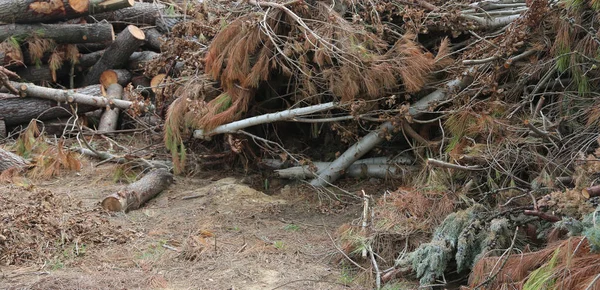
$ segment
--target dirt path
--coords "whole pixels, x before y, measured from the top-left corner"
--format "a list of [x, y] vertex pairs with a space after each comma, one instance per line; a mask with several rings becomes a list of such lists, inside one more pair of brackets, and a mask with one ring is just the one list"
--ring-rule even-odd
[[[244, 186], [237, 178], [226, 178], [215, 181], [177, 177], [176, 184], [139, 210], [124, 214], [96, 213], [107, 218], [111, 228], [120, 227], [119, 231], [129, 237], [125, 243], [100, 243], [76, 246], [76, 251], [69, 250], [44, 261], [45, 265], [15, 266], [1, 266], [0, 289], [272, 289], [360, 289], [337, 264], [331, 262], [337, 252], [328, 234], [333, 233], [338, 226], [357, 217], [360, 208], [347, 208], [341, 213], [322, 214], [306, 197], [312, 194], [288, 187], [271, 196]], [[111, 177], [114, 168], [109, 165], [96, 168], [87, 167], [80, 175], [46, 182], [37, 182], [35, 187], [48, 189], [55, 196], [79, 208], [95, 209], [103, 196], [120, 187], [112, 182]], [[33, 189], [26, 190], [14, 185], [2, 185], [0, 190], [14, 197], [25, 198]], [[181, 198], [196, 195], [202, 196], [190, 199]]]

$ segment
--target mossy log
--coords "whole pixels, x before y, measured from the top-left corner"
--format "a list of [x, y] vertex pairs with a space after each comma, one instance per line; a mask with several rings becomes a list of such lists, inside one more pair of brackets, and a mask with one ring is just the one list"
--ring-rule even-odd
[[34, 23], [66, 20], [97, 13], [112, 11], [133, 6], [135, 0], [16, 0], [0, 0], [0, 22], [9, 23]]
[[170, 186], [174, 181], [173, 175], [165, 169], [158, 169], [149, 173], [139, 180], [127, 186], [123, 189], [104, 198], [101, 204], [104, 209], [111, 211], [122, 211], [126, 212], [140, 208], [144, 203], [151, 199]]
[[128, 60], [134, 51], [138, 49], [144, 42], [145, 36], [144, 32], [136, 26], [130, 25], [118, 35], [116, 39], [106, 50], [102, 55], [96, 64], [94, 64], [86, 76], [84, 82], [85, 85], [89, 85], [99, 83], [100, 75], [105, 71], [111, 69], [116, 69], [124, 67], [127, 63]]
[[113, 41], [115, 38], [113, 27], [110, 23], [96, 23], [92, 24], [16, 24], [0, 25], [0, 42], [8, 38], [13, 37], [20, 39], [36, 36], [46, 39], [51, 39], [58, 43], [92, 43]]

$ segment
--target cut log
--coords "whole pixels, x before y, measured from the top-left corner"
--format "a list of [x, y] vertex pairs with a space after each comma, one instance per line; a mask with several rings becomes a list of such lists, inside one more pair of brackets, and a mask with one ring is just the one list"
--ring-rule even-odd
[[77, 44], [77, 49], [78, 47], [79, 52], [85, 54], [104, 50], [113, 42], [104, 42], [102, 43], [81, 43]]
[[[14, 98], [8, 98], [0, 99], [0, 115], [7, 126], [12, 126], [29, 123], [33, 119], [43, 120], [48, 120], [72, 116], [70, 104], [59, 104], [55, 101], [37, 98], [22, 98], [15, 95]], [[96, 106], [79, 105], [77, 108], [77, 113], [83, 113], [96, 110]]]
[[101, 51], [97, 51], [90, 53], [84, 54], [80, 54], [78, 66], [79, 70], [82, 71], [91, 67], [98, 62], [104, 53], [106, 51], [102, 50], [99, 50]]
[[133, 6], [135, 0], [50, 0], [46, 1], [34, 0], [22, 0], [18, 1], [4, 0], [0, 0], [0, 22], [9, 23], [34, 23], [66, 20], [97, 13], [112, 11]]
[[595, 185], [597, 186], [593, 186], [586, 188], [585, 187], [582, 191], [582, 195], [586, 198], [588, 199], [594, 197], [600, 196], [600, 185]]
[[132, 210], [138, 209], [143, 204], [167, 188], [174, 182], [173, 175], [164, 169], [158, 169], [149, 173], [139, 180], [129, 185], [123, 189], [104, 198], [101, 204], [104, 209], [111, 211], [122, 211], [126, 212]]
[[110, 100], [104, 97], [100, 97], [96, 95], [87, 94], [83, 91], [79, 90], [63, 90], [43, 87], [28, 83], [8, 82], [17, 89], [22, 97], [28, 96], [52, 100], [63, 103], [75, 103], [99, 107], [113, 106], [122, 109], [128, 109], [133, 106], [137, 106], [142, 110], [147, 109], [145, 104], [143, 102], [135, 103], [123, 100]]
[[118, 84], [124, 87], [131, 81], [132, 75], [128, 70], [120, 69], [116, 69], [112, 70], [107, 70], [102, 73], [100, 77], [100, 83], [104, 88], [108, 88], [112, 84]]
[[[100, 124], [99, 125], [98, 130], [107, 132], [116, 130], [119, 117], [119, 108], [113, 108], [107, 107], [100, 120]], [[117, 83], [113, 83], [108, 86], [106, 90], [107, 92], [107, 98], [112, 99], [122, 99], [123, 93], [123, 87]]]
[[158, 30], [154, 28], [150, 28], [150, 29], [145, 30], [146, 40], [145, 45], [153, 50], [160, 52], [161, 50], [161, 44], [163, 41], [163, 36]]
[[165, 74], [158, 74], [152, 78], [150, 82], [150, 86], [153, 92], [153, 93], [158, 94], [162, 91], [162, 87], [160, 86], [164, 85], [165, 80], [167, 77], [167, 75]]
[[96, 21], [105, 20], [112, 23], [123, 23], [137, 25], [155, 25], [157, 18], [160, 17], [160, 13], [165, 9], [165, 5], [154, 3], [135, 2], [133, 6], [126, 8], [104, 13], [96, 14], [88, 20]]
[[51, 39], [58, 43], [84, 43], [88, 42], [92, 43], [109, 41], [113, 41], [115, 37], [112, 25], [108, 23], [97, 23], [93, 24], [16, 24], [0, 25], [0, 42], [11, 37], [26, 38], [36, 36], [46, 39]]
[[27, 161], [21, 157], [15, 154], [0, 148], [0, 172], [4, 172], [2, 171], [12, 168], [20, 168], [24, 167], [28, 165]]
[[147, 63], [160, 55], [161, 54], [151, 51], [143, 51], [141, 52], [134, 52], [129, 58], [127, 65], [127, 69], [133, 72], [143, 72]]
[[[15, 73], [19, 75], [21, 81], [34, 83], [36, 84], [40, 84], [44, 82], [56, 82], [53, 78], [52, 72], [49, 66], [47, 65], [36, 66], [32, 65], [27, 67], [20, 67], [14, 70]], [[69, 75], [69, 66], [64, 66], [56, 71], [56, 79], [61, 79]]]
[[102, 73], [108, 69], [121, 68], [125, 66], [132, 53], [142, 45], [145, 39], [144, 32], [137, 27], [132, 25], [130, 25], [118, 35], [115, 41], [107, 48], [105, 52], [95, 65], [93, 65], [90, 71], [86, 76], [84, 82], [85, 85], [95, 84], [99, 82], [99, 78]]

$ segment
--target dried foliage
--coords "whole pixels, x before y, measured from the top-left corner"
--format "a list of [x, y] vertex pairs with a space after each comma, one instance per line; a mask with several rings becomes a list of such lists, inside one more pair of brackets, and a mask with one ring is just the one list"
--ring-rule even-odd
[[0, 218], [3, 222], [0, 226], [0, 260], [3, 265], [22, 265], [28, 263], [44, 264], [52, 261], [61, 260], [85, 254], [85, 249], [97, 244], [110, 243], [122, 243], [128, 240], [128, 235], [117, 226], [111, 225], [98, 210], [82, 211], [80, 206], [72, 203], [48, 191], [36, 188], [28, 190], [19, 190], [4, 192], [0, 197]]

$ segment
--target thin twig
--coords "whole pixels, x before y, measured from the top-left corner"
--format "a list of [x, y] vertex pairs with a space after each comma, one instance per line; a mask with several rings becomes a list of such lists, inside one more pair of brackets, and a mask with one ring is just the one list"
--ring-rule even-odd
[[453, 169], [459, 170], [470, 171], [477, 171], [482, 170], [484, 169], [480, 166], [476, 165], [472, 166], [464, 166], [450, 163], [434, 159], [429, 158], [427, 161], [427, 165], [429, 165], [437, 167]]

